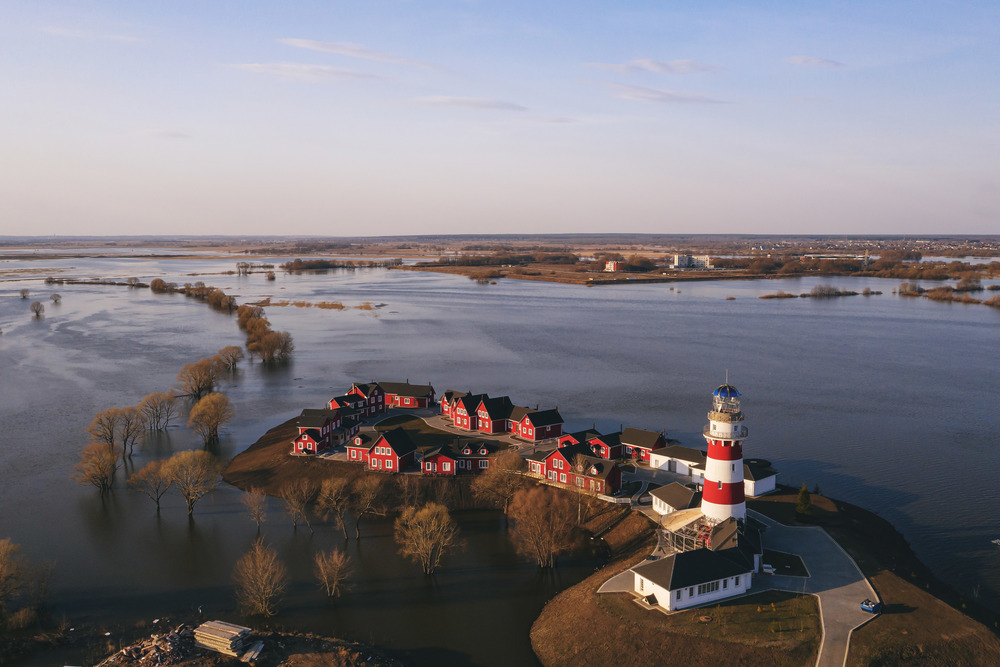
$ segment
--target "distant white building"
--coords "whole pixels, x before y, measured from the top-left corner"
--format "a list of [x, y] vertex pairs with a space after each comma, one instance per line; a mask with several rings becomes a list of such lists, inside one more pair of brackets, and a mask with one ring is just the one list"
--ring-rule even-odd
[[621, 272], [627, 270], [627, 262], [621, 261], [610, 260], [606, 261], [604, 271], [607, 272]]
[[711, 263], [711, 259], [709, 255], [698, 255], [676, 254], [670, 268], [675, 269], [697, 268], [704, 269], [710, 269], [714, 268]]

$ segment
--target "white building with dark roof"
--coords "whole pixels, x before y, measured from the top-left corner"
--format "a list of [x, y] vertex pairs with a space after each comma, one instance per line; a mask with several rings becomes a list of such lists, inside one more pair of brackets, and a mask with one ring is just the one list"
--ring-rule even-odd
[[747, 592], [751, 587], [753, 566], [744, 559], [737, 549], [714, 551], [710, 549], [699, 549], [673, 554], [657, 561], [647, 562], [630, 569], [634, 577], [634, 592], [645, 599], [648, 605], [656, 605], [671, 611], [701, 605]]

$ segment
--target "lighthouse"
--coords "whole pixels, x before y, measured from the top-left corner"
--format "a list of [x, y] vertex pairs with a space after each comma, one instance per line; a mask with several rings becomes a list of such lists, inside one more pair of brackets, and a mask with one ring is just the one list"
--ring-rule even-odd
[[743, 414], [741, 410], [741, 393], [728, 383], [718, 387], [714, 392], [712, 409], [708, 414], [709, 421], [703, 430], [708, 446], [701, 510], [704, 516], [712, 523], [721, 522], [731, 517], [741, 521], [745, 519], [745, 506], [742, 443], [749, 433], [743, 422]]

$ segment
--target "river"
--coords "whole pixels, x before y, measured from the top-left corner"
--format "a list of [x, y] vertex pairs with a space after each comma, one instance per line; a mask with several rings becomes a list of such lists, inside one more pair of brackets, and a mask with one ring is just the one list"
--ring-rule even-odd
[[[239, 452], [268, 429], [308, 407], [318, 407], [355, 380], [388, 379], [433, 383], [439, 394], [450, 388], [510, 395], [518, 404], [558, 406], [570, 429], [627, 425], [660, 430], [690, 446], [703, 447], [701, 432], [712, 389], [727, 378], [743, 392], [749, 432], [745, 454], [772, 460], [784, 483], [818, 485], [823, 493], [874, 510], [898, 527], [921, 557], [942, 579], [1000, 609], [1000, 550], [989, 542], [1000, 534], [996, 515], [1000, 425], [997, 346], [1000, 312], [990, 308], [892, 296], [897, 280], [834, 278], [585, 287], [507, 279], [485, 286], [459, 276], [374, 269], [265, 277], [224, 275], [239, 259], [77, 259], [0, 261], [0, 319], [0, 465], [7, 474], [0, 492], [0, 536], [11, 537], [31, 560], [56, 562], [50, 604], [62, 614], [109, 623], [205, 606], [207, 614], [233, 617], [232, 565], [256, 534], [233, 489], [223, 488], [197, 505], [195, 523], [189, 526], [178, 499], [170, 496], [158, 521], [147, 498], [121, 489], [108, 501], [69, 480], [94, 412], [170, 388], [181, 365], [243, 340], [234, 319], [186, 297], [112, 286], [49, 285], [13, 272], [27, 268], [42, 276], [202, 280], [246, 301], [262, 298], [344, 302], [346, 310], [268, 307], [273, 328], [292, 332], [297, 346], [292, 363], [274, 369], [246, 364], [221, 387], [236, 407], [236, 419], [218, 448], [224, 458]], [[341, 542], [329, 528], [296, 533], [275, 506], [264, 532], [293, 572], [293, 585], [278, 624], [404, 649], [418, 663], [530, 664], [527, 630], [547, 597], [591, 572], [595, 560], [585, 554], [563, 561], [552, 579], [512, 554], [499, 516], [471, 512], [461, 517], [467, 550], [447, 558], [441, 573], [430, 579], [396, 554], [389, 523], [373, 523], [361, 541], [347, 545], [360, 568], [351, 591], [331, 605], [316, 590], [308, 570], [311, 552]], [[818, 284], [882, 290], [882, 296], [761, 301], [757, 296], [779, 290], [805, 293]], [[187, 428], [176, 428], [138, 449], [134, 465], [200, 444]], [[27, 304], [56, 290], [64, 299], [33, 320]], [[16, 296], [24, 286], [33, 293], [27, 301]]]

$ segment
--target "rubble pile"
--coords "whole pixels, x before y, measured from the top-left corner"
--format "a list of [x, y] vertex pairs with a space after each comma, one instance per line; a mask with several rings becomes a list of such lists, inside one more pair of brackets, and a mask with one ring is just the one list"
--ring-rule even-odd
[[172, 631], [165, 634], [154, 634], [147, 638], [122, 649], [102, 662], [98, 667], [111, 667], [117, 665], [170, 665], [179, 663], [194, 654], [196, 649], [193, 629], [185, 624], [181, 624]]

